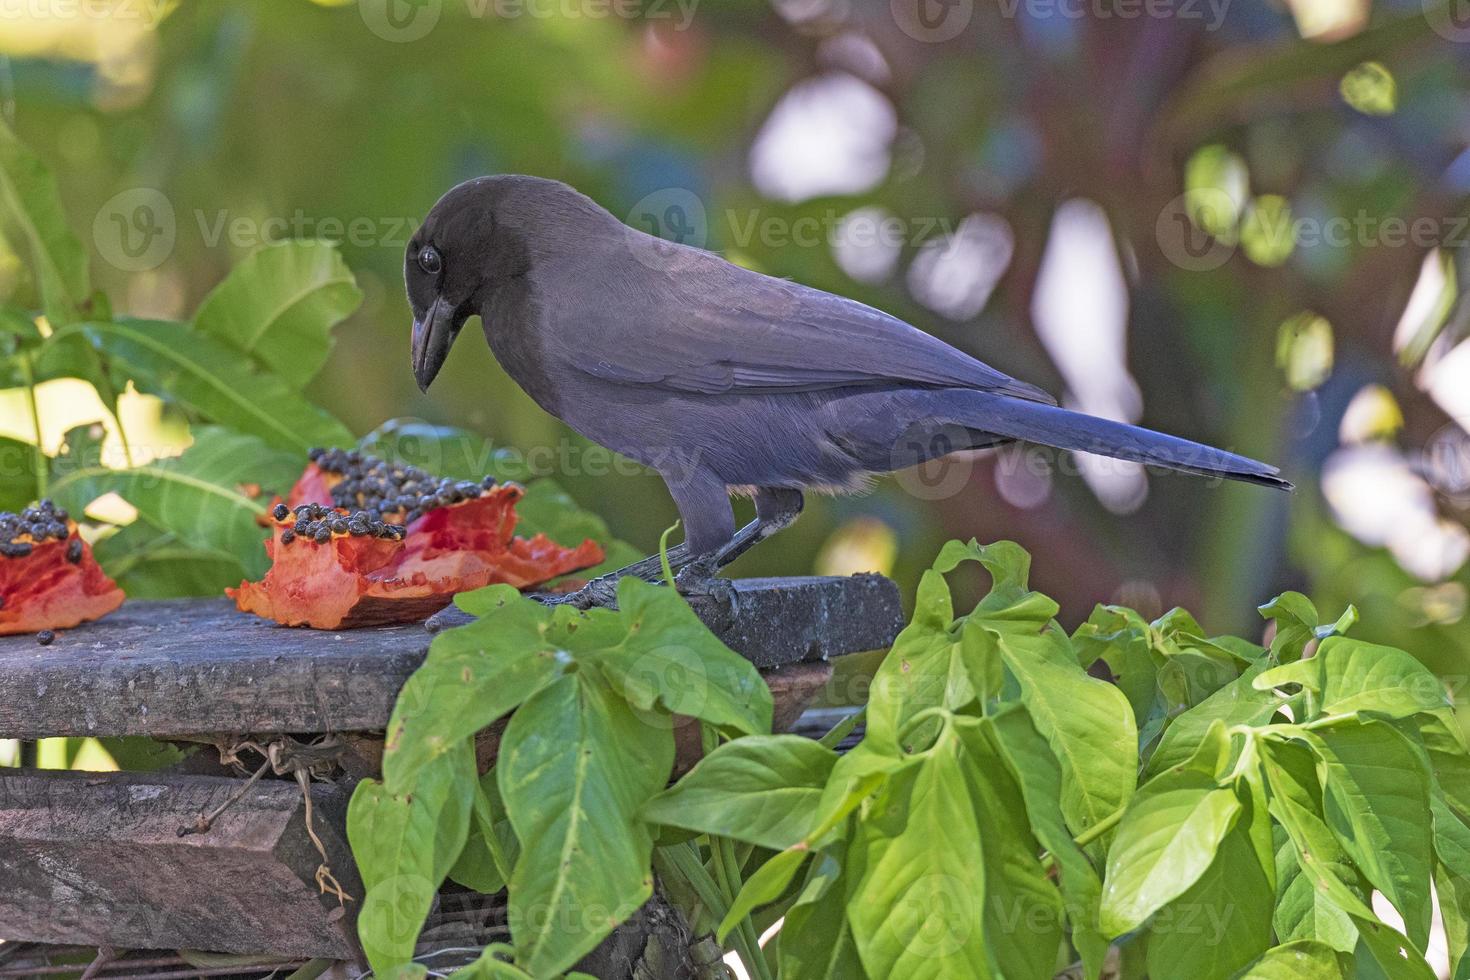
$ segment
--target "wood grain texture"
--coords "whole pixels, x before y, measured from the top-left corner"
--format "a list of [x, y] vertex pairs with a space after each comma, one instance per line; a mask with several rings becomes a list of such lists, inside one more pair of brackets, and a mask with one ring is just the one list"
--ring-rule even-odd
[[[147, 735], [164, 738], [229, 733], [269, 734], [377, 731], [385, 728], [400, 687], [425, 656], [431, 635], [418, 625], [330, 632], [285, 628], [237, 611], [228, 599], [130, 601], [108, 618], [61, 633], [45, 648], [28, 636], [0, 637], [0, 738]], [[749, 579], [734, 582], [735, 607], [706, 597], [694, 600], [697, 612], [726, 643], [763, 669], [888, 646], [904, 623], [896, 585], [878, 575], [847, 578]]]
[[[196, 948], [235, 953], [273, 952], [289, 956], [351, 958], [350, 921], [334, 922], [335, 899], [321, 896], [313, 878], [321, 859], [305, 833], [303, 796], [294, 781], [261, 781], [221, 815], [209, 832], [180, 838], [177, 829], [223, 803], [240, 785], [239, 779], [155, 774], [0, 771], [0, 924], [0, 935], [7, 939], [161, 949]], [[362, 890], [342, 832], [347, 797], [337, 787], [313, 786], [316, 827], [344, 889], [360, 901]]]

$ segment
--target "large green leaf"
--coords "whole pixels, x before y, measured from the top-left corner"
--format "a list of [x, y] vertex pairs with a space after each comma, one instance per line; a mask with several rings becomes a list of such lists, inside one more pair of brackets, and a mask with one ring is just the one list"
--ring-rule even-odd
[[1063, 899], [1037, 858], [1041, 848], [1030, 828], [1023, 791], [1010, 774], [984, 719], [957, 718], [954, 723], [967, 757], [962, 771], [968, 782], [977, 817], [986, 837], [982, 850], [985, 862], [984, 942], [996, 975], [1010, 980], [1049, 980], [1054, 976], [1063, 937]]
[[1346, 980], [1343, 969], [1334, 950], [1330, 946], [1308, 940], [1296, 940], [1271, 948], [1238, 975], [1239, 980]]
[[[1308, 884], [1301, 900], [1277, 908], [1275, 923], [1278, 933], [1296, 938], [1316, 938], [1336, 945], [1346, 938], [1338, 911], [1355, 919], [1373, 919], [1373, 912], [1357, 889], [1357, 876], [1346, 853], [1325, 822], [1323, 795], [1316, 771], [1315, 757], [1303, 742], [1267, 738], [1260, 742], [1261, 761], [1270, 792], [1269, 805], [1271, 814], [1287, 834], [1294, 851], [1294, 863]], [[1290, 885], [1289, 875], [1278, 875], [1278, 883]]]
[[[1358, 942], [1357, 931], [1350, 916], [1330, 900], [1303, 871], [1297, 856], [1297, 846], [1285, 830], [1280, 830], [1276, 856], [1277, 894], [1272, 924], [1282, 941], [1310, 940], [1319, 942], [1335, 950], [1350, 954]], [[1354, 873], [1335, 841], [1332, 873], [1342, 880], [1348, 880]]]
[[[272, 492], [285, 493], [300, 472], [300, 457], [275, 450], [253, 437], [214, 427], [201, 427], [194, 431], [194, 444], [179, 457], [167, 458], [126, 470], [109, 469], [94, 461], [83, 461], [53, 482], [49, 493], [58, 503], [79, 514], [97, 497], [113, 491], [132, 504], [149, 523], [178, 537], [199, 550], [240, 561], [252, 578], [263, 573], [269, 564], [263, 545], [265, 533], [256, 520], [264, 515]], [[263, 488], [259, 496], [249, 496], [247, 490], [255, 486]]]
[[652, 891], [652, 836], [637, 811], [666, 783], [673, 763], [673, 741], [668, 730], [646, 723], [618, 696], [595, 666], [581, 663], [575, 673], [565, 674], [537, 692], [514, 713], [502, 740], [497, 768], [500, 791], [522, 849], [511, 877], [509, 917], [519, 965], [535, 976], [549, 975], [568, 968], [643, 904]]
[[826, 854], [819, 854], [811, 863], [807, 878], [795, 902], [786, 914], [784, 924], [777, 936], [780, 980], [866, 980], [846, 913], [846, 895], [847, 881], [836, 859]]
[[1413, 657], [1401, 650], [1340, 636], [1332, 636], [1322, 642], [1315, 656], [1280, 666], [1259, 675], [1253, 683], [1258, 690], [1267, 690], [1287, 684], [1298, 684], [1313, 694], [1318, 713], [1325, 716], [1351, 715], [1364, 710], [1395, 719], [1446, 708], [1451, 704], [1444, 683]]
[[1270, 689], [1260, 690], [1253, 685], [1253, 679], [1269, 667], [1269, 663], [1263, 659], [1249, 667], [1238, 677], [1196, 705], [1170, 721], [1157, 748], [1150, 757], [1146, 769], [1147, 774], [1154, 775], [1183, 762], [1194, 753], [1215, 721], [1222, 721], [1227, 725], [1258, 725], [1269, 721], [1285, 699]]
[[237, 585], [245, 574], [245, 565], [235, 557], [196, 547], [177, 535], [157, 528], [145, 518], [141, 518], [97, 542], [93, 547], [93, 553], [103, 568], [131, 598], [167, 598], [218, 595], [224, 587]]
[[1269, 871], [1263, 867], [1251, 840], [1250, 823], [1257, 821], [1270, 825], [1263, 805], [1260, 813], [1246, 812], [1222, 841], [1209, 867], [1189, 889], [1164, 907], [1150, 922], [1146, 957], [1151, 977], [1187, 977], [1196, 980], [1226, 980], [1261, 955], [1271, 942], [1274, 890]]
[[1451, 980], [1470, 980], [1470, 917], [1470, 830], [1442, 799], [1437, 797], [1432, 800], [1434, 827], [1434, 844], [1436, 856], [1435, 883], [1447, 942]]
[[1325, 766], [1324, 798], [1326, 822], [1360, 870], [1403, 916], [1408, 936], [1422, 952], [1427, 943], [1432, 911], [1430, 896], [1433, 830], [1430, 808], [1429, 774], [1425, 771], [1422, 754], [1392, 725], [1372, 719], [1362, 724], [1337, 724], [1310, 732], [1306, 738]]
[[1170, 769], [1142, 786], [1129, 804], [1109, 851], [1099, 921], [1105, 935], [1116, 936], [1135, 930], [1161, 908], [1190, 888], [1209, 868], [1224, 837], [1234, 825], [1243, 808], [1234, 790], [1219, 785], [1213, 775], [1192, 766]]
[[818, 805], [837, 755], [812, 739], [791, 735], [755, 735], [726, 742], [702, 760], [674, 786], [650, 800], [642, 811], [644, 818], [661, 824], [735, 839], [778, 851], [798, 843], [811, 831]]
[[1098, 909], [1101, 897], [1101, 880], [1086, 853], [1075, 843], [1061, 810], [1062, 774], [1060, 766], [1047, 743], [1037, 731], [1026, 712], [1018, 705], [1011, 705], [989, 719], [1000, 754], [1021, 791], [1032, 831], [1040, 844], [1053, 856], [1059, 866], [1059, 881], [1072, 927], [1072, 940], [1082, 958], [1086, 977], [1097, 977], [1101, 969], [1108, 945], [1098, 926]]
[[0, 122], [0, 197], [9, 218], [25, 240], [42, 307], [53, 327], [59, 327], [75, 320], [90, 291], [86, 252], [68, 227], [54, 177], [36, 155], [16, 137], [7, 124]]
[[960, 741], [950, 730], [929, 750], [924, 760], [891, 776], [869, 805], [848, 848], [852, 884], [847, 899], [847, 914], [865, 971], [874, 978], [902, 977], [914, 980], [979, 980], [996, 976], [984, 943], [983, 911], [987, 901], [985, 856], [981, 844], [989, 836], [981, 824], [969, 789]]
[[372, 967], [381, 973], [410, 960], [418, 934], [440, 885], [454, 864], [467, 838], [476, 779], [474, 751], [466, 739], [422, 769], [412, 794], [390, 794], [382, 784], [371, 779], [359, 783], [349, 806], [346, 829], [367, 892], [358, 921], [359, 936]]
[[35, 449], [32, 445], [6, 437], [0, 437], [0, 511], [19, 511], [36, 500], [37, 492]]
[[432, 640], [427, 658], [403, 686], [389, 723], [383, 762], [384, 783], [394, 792], [410, 792], [418, 773], [425, 765], [508, 713], [565, 670], [572, 661], [549, 633], [551, 616], [546, 607], [519, 594], [512, 586], [498, 585], [476, 593], [484, 610], [476, 621], [441, 633]]
[[769, 688], [751, 662], [730, 650], [707, 628], [677, 591], [627, 576], [618, 583], [618, 624], [625, 638], [615, 645], [598, 650], [595, 655], [614, 688], [634, 707], [647, 712], [657, 704], [669, 711], [703, 720], [722, 728], [750, 734], [770, 731], [773, 703]]
[[47, 343], [61, 343], [74, 334], [83, 333], [92, 345], [134, 380], [139, 389], [178, 403], [205, 419], [257, 436], [271, 446], [303, 452], [311, 447], [351, 445], [352, 435], [340, 422], [312, 404], [277, 375], [253, 370], [235, 350], [182, 324], [164, 321], [121, 320], [112, 322], [77, 324], [56, 332]]
[[1062, 770], [1062, 809], [1072, 833], [1079, 834], [1126, 806], [1137, 782], [1137, 734], [1132, 709], [1123, 693], [1114, 686], [1087, 674], [1080, 666], [1063, 633], [1053, 628], [1037, 635], [1016, 631], [997, 634], [1004, 664], [1020, 685], [1020, 696], [1035, 726], [1050, 746]]
[[332, 346], [331, 329], [360, 305], [362, 294], [334, 245], [325, 241], [293, 240], [266, 245], [246, 257], [204, 298], [193, 319], [196, 328], [272, 369], [293, 390], [300, 390], [324, 365]]

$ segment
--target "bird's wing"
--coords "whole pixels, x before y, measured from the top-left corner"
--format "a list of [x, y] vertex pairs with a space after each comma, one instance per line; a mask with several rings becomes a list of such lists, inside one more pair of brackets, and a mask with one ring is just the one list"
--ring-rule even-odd
[[610, 287], [594, 310], [578, 309], [576, 364], [585, 372], [607, 380], [709, 394], [735, 391], [810, 390], [857, 385], [894, 384], [973, 388], [1054, 405], [1056, 400], [1041, 389], [1008, 376], [903, 321], [856, 301], [736, 267], [709, 253], [686, 250], [657, 289]]

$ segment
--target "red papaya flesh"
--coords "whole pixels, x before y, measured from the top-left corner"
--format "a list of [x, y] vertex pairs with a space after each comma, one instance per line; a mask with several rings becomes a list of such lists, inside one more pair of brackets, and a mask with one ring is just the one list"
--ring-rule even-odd
[[43, 499], [38, 506], [18, 513], [0, 512], [0, 635], [31, 633], [72, 627], [114, 611], [124, 600], [124, 592], [103, 572], [66, 511]]
[[456, 593], [496, 583], [525, 589], [604, 561], [604, 550], [591, 539], [569, 549], [539, 534], [529, 539], [515, 537], [515, 505], [525, 492], [514, 484], [468, 483], [441, 480], [415, 468], [390, 464], [358, 452], [316, 451], [287, 499], [271, 508], [275, 529], [266, 547], [273, 564], [260, 582], [247, 582], [227, 591], [241, 609], [287, 625], [329, 630], [417, 622], [447, 606]]

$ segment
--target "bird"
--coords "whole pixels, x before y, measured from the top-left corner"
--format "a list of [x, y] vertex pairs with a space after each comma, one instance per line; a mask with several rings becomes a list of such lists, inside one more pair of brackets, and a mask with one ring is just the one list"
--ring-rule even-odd
[[[680, 516], [685, 540], [667, 553], [682, 592], [712, 591], [719, 569], [797, 520], [807, 494], [860, 492], [877, 476], [961, 451], [1024, 442], [1289, 490], [1275, 466], [1193, 441], [1060, 407], [1046, 391], [1001, 372], [901, 319], [854, 300], [733, 264], [715, 252], [657, 238], [627, 224], [564, 182], [525, 175], [490, 175], [459, 182], [439, 199], [406, 245], [404, 275], [412, 316], [412, 370], [420, 390], [427, 392], [468, 319], [478, 314], [487, 344], [505, 371], [539, 406], [591, 441], [639, 462], [662, 476]], [[593, 580], [563, 600], [582, 608], [615, 604], [616, 584], [625, 574], [656, 580], [662, 563], [656, 555]], [[737, 530], [730, 497], [753, 496], [755, 519]]]

